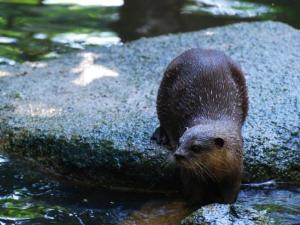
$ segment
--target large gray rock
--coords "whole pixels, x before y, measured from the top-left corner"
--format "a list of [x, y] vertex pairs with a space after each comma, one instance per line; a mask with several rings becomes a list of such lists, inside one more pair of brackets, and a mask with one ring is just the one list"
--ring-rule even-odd
[[69, 177], [78, 178], [83, 181], [89, 180], [102, 185], [127, 188], [168, 189], [176, 187], [178, 180], [173, 168], [168, 165], [168, 151], [150, 141], [150, 137], [158, 124], [155, 108], [156, 93], [165, 67], [173, 58], [187, 49], [196, 47], [220, 49], [224, 51], [243, 66], [249, 87], [250, 111], [244, 130], [245, 144], [245, 182], [275, 178], [291, 181], [300, 181], [300, 133], [299, 129], [300, 109], [300, 32], [282, 23], [264, 22], [262, 23], [244, 23], [190, 33], [173, 35], [139, 40], [128, 44], [87, 50], [76, 54], [70, 54], [58, 60], [12, 66], [0, 66], [0, 149], [32, 159], [39, 164]]

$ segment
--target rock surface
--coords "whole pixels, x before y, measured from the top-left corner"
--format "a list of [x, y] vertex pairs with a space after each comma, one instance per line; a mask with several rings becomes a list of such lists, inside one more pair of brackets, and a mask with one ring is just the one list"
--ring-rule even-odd
[[156, 94], [164, 69], [173, 58], [187, 49], [195, 47], [212, 48], [224, 51], [241, 65], [246, 74], [250, 100], [250, 113], [244, 128], [245, 148], [245, 182], [258, 181], [272, 178], [289, 181], [300, 181], [300, 52], [300, 32], [282, 23], [263, 22], [261, 23], [243, 23], [191, 33], [172, 35], [139, 40], [128, 44], [92, 49], [75, 54], [70, 54], [60, 59], [37, 63], [28, 63], [12, 66], [0, 66], [0, 149], [18, 155], [31, 159], [47, 168], [69, 177], [113, 187], [156, 190], [177, 187], [178, 181], [174, 169], [168, 165], [168, 151], [150, 141], [150, 137], [158, 124], [155, 107]]
[[199, 209], [190, 215], [181, 222], [182, 225], [237, 225], [262, 225], [273, 224], [271, 219], [266, 216], [266, 212], [262, 211], [260, 212], [252, 208], [246, 208], [240, 205], [234, 204], [236, 205], [231, 205], [211, 204], [213, 205], [208, 205]]

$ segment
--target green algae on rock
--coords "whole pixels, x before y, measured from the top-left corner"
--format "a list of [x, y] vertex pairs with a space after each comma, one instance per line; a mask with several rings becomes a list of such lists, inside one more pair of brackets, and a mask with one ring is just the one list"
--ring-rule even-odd
[[300, 95], [299, 90], [300, 72], [300, 32], [284, 24], [275, 22], [263, 22], [261, 23], [244, 23], [189, 33], [172, 35], [139, 40], [125, 45], [95, 48], [75, 54], [70, 54], [56, 60], [44, 62], [18, 64], [14, 66], [0, 65], [0, 150], [31, 159], [46, 168], [68, 177], [109, 187], [120, 187], [124, 189], [170, 190], [179, 187], [176, 171], [168, 163], [168, 151], [150, 141], [150, 136], [158, 124], [155, 107], [157, 89], [166, 65], [175, 57], [187, 49], [195, 47], [212, 48], [224, 51], [240, 64], [246, 73], [250, 102], [250, 112], [244, 128], [245, 148], [245, 182], [269, 179], [280, 179], [286, 181], [300, 181]]

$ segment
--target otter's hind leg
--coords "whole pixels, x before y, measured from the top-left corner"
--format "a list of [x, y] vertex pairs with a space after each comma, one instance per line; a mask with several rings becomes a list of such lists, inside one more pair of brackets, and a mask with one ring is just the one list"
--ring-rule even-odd
[[169, 139], [166, 133], [163, 128], [160, 127], [156, 128], [156, 129], [152, 135], [151, 140], [153, 140], [157, 142], [157, 144], [163, 145], [167, 145], [168, 146], [170, 144]]

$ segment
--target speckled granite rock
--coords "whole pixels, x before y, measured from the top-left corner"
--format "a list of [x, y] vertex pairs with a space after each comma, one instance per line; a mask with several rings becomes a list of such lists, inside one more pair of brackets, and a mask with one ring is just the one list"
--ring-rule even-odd
[[266, 225], [273, 224], [272, 220], [266, 216], [266, 213], [262, 211], [260, 212], [252, 208], [246, 208], [240, 205], [231, 205], [211, 204], [213, 205], [208, 205], [199, 209], [190, 215], [181, 222], [182, 225]]
[[262, 23], [245, 23], [190, 33], [173, 35], [139, 40], [128, 44], [87, 50], [83, 52], [68, 55], [58, 60], [12, 66], [0, 66], [0, 149], [5, 151], [32, 159], [45, 167], [65, 175], [95, 182], [102, 185], [149, 189], [167, 189], [176, 187], [177, 179], [173, 169], [167, 165], [167, 151], [149, 140], [152, 133], [158, 124], [155, 109], [156, 93], [166, 65], [176, 56], [191, 47], [215, 48], [224, 51], [241, 64], [245, 72], [249, 89], [250, 109], [248, 120], [244, 129], [245, 145], [245, 182], [275, 178], [291, 181], [300, 181], [300, 90], [300, 32], [282, 23], [264, 22]]

